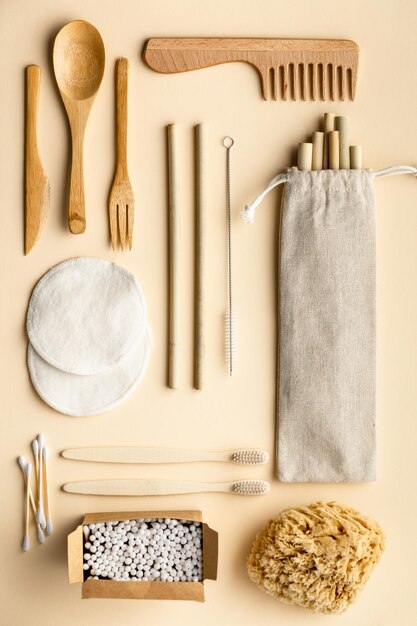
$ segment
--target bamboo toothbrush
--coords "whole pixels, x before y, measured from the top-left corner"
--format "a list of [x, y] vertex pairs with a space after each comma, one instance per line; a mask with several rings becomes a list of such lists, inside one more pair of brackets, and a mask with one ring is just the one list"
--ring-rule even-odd
[[38, 437], [39, 455], [38, 453], [39, 463], [39, 473], [38, 496], [37, 521], [40, 525], [42, 529], [46, 529], [46, 522], [43, 505], [43, 461], [42, 449], [43, 447], [43, 436], [41, 433]]
[[43, 460], [43, 479], [44, 495], [46, 518], [46, 530], [48, 535], [52, 534], [53, 530], [53, 527], [50, 512], [49, 486], [48, 483], [48, 450], [46, 446], [43, 446], [42, 450]]
[[[35, 501], [32, 490], [29, 483], [29, 494], [30, 502], [33, 514], [35, 521], [37, 516], [37, 511]], [[28, 482], [27, 480], [26, 465], [27, 465], [24, 457], [20, 456], [18, 458], [18, 462], [23, 474], [25, 481], [26, 486]], [[38, 538], [40, 543], [44, 543], [45, 537], [42, 529], [39, 523], [36, 522], [37, 530]]]
[[267, 481], [259, 480], [239, 480], [231, 482], [219, 483], [192, 482], [172, 480], [115, 479], [117, 480], [104, 480], [72, 482], [63, 485], [64, 492], [89, 495], [135, 496], [168, 495], [207, 492], [222, 492], [249, 496], [262, 495], [270, 491], [270, 485]]
[[32, 464], [28, 463], [25, 468], [26, 478], [26, 487], [25, 510], [25, 532], [22, 546], [24, 551], [28, 551], [30, 547], [29, 534], [29, 521], [30, 499], [30, 478], [32, 470]]
[[196, 450], [186, 449], [164, 448], [118, 447], [91, 447], [89, 448], [79, 448], [64, 450], [60, 455], [67, 459], [98, 462], [123, 463], [169, 463], [211, 461], [230, 462], [238, 464], [254, 465], [265, 464], [269, 459], [268, 453], [262, 450], [254, 449], [246, 449], [219, 451]]

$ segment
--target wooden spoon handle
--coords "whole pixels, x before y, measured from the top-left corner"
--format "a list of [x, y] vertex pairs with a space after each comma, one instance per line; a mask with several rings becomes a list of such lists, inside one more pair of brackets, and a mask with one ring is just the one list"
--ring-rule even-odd
[[83, 147], [84, 129], [74, 116], [74, 123], [71, 127], [72, 141], [72, 155], [69, 202], [69, 229], [74, 234], [80, 234], [84, 232], [86, 228], [85, 206], [84, 187], [83, 164]]
[[117, 167], [121, 169], [120, 174], [127, 178], [127, 116], [128, 82], [129, 62], [127, 58], [119, 58], [116, 63], [116, 92], [117, 124]]

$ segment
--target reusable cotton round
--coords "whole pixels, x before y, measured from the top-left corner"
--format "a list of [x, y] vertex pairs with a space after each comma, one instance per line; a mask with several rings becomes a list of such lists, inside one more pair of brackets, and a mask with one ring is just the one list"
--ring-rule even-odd
[[127, 398], [135, 389], [145, 373], [149, 360], [152, 345], [151, 330], [147, 327], [145, 332], [132, 350], [115, 366], [100, 374], [88, 375], [80, 375], [70, 374], [52, 366], [39, 355], [30, 343], [28, 347], [27, 360], [30, 377], [33, 385], [40, 397], [53, 408], [62, 413], [73, 416], [90, 416], [105, 412], [115, 407]]
[[79, 257], [60, 263], [47, 272], [39, 281], [33, 291], [29, 304], [27, 318], [27, 331], [30, 342], [38, 355], [48, 364], [64, 372], [79, 375], [97, 375], [116, 367], [138, 343], [145, 331], [147, 324], [147, 315], [145, 299], [135, 276], [124, 268], [113, 263], [97, 258]]

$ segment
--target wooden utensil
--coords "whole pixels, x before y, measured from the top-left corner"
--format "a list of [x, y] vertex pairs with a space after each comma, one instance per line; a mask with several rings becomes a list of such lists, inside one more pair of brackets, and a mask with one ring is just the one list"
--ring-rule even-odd
[[194, 70], [228, 62], [246, 62], [255, 67], [261, 77], [263, 94], [264, 99], [287, 100], [291, 94], [293, 101], [300, 97], [305, 101], [309, 92], [313, 101], [318, 98], [335, 100], [338, 94], [341, 100], [345, 99], [348, 85], [352, 101], [355, 97], [357, 80], [359, 48], [355, 42], [347, 40], [252, 38], [152, 38], [147, 43], [144, 53], [144, 59], [151, 68], [161, 73], [174, 73]]
[[234, 493], [240, 495], [262, 495], [270, 490], [270, 486], [267, 481], [259, 480], [239, 480], [232, 482], [219, 483], [193, 482], [174, 480], [117, 479], [111, 480], [84, 481], [68, 483], [62, 486], [65, 492], [89, 495], [135, 496], [167, 495], [206, 492], [219, 492]]
[[71, 130], [72, 144], [72, 158], [69, 205], [69, 228], [72, 233], [77, 234], [84, 233], [86, 226], [83, 169], [83, 144], [86, 123], [94, 100], [101, 83], [104, 71], [105, 59], [104, 45], [100, 35], [96, 28], [84, 20], [77, 20], [69, 23], [61, 29], [55, 39], [53, 51], [53, 62], [55, 74], [60, 93], [66, 109]]
[[25, 256], [29, 253], [38, 240], [46, 220], [50, 199], [50, 187], [39, 154], [37, 125], [38, 126], [39, 97], [40, 93], [41, 68], [35, 64], [26, 68], [26, 113], [25, 136], [25, 239], [24, 250]]
[[177, 463], [207, 461], [230, 462], [252, 465], [268, 463], [269, 457], [268, 453], [262, 450], [252, 449], [230, 450], [218, 451], [166, 448], [128, 447], [108, 446], [110, 447], [93, 447], [69, 449], [62, 452], [61, 456], [67, 459], [97, 462], [122, 463]]
[[117, 131], [117, 160], [116, 171], [109, 199], [109, 215], [112, 246], [116, 250], [118, 238], [123, 251], [127, 240], [129, 251], [132, 247], [134, 216], [134, 196], [128, 173], [127, 158], [127, 136], [128, 82], [129, 62], [127, 58], [119, 58], [116, 63], [116, 109]]

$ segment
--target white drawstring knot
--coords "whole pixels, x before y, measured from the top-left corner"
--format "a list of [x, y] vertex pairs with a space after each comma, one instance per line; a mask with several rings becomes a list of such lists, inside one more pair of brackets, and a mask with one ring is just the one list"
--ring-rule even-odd
[[256, 209], [258, 205], [262, 202], [264, 198], [272, 189], [281, 184], [287, 181], [288, 177], [286, 173], [281, 172], [271, 180], [265, 188], [251, 203], [246, 206], [244, 210], [241, 214], [241, 219], [246, 223], [251, 224], [254, 222]]

